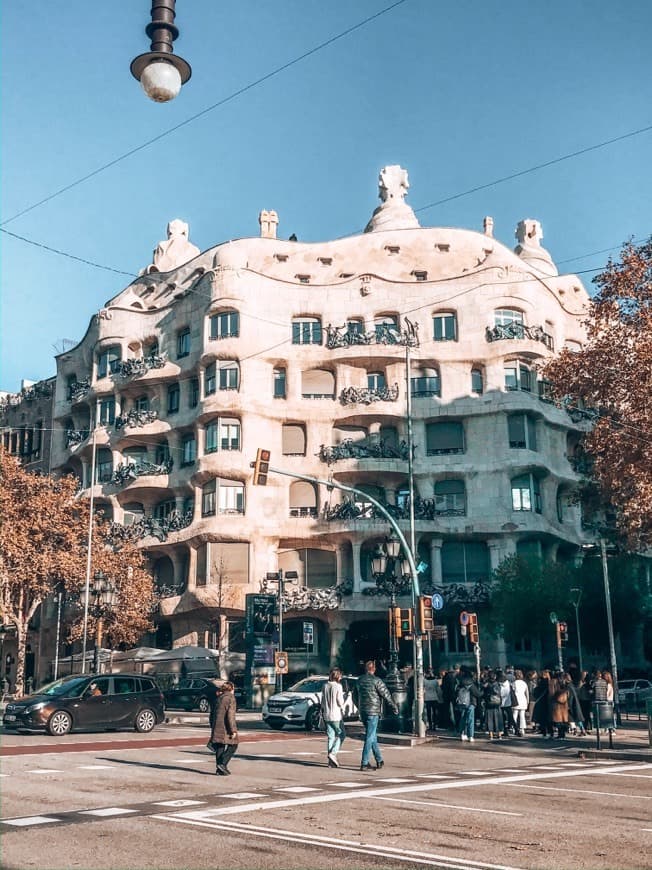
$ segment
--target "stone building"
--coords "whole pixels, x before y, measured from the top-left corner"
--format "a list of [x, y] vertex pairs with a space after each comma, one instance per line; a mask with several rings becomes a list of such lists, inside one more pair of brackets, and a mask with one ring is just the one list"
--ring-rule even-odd
[[[537, 366], [560, 348], [582, 346], [581, 318], [589, 297], [577, 276], [558, 274], [536, 220], [520, 221], [514, 251], [494, 237], [492, 218], [485, 218], [482, 231], [421, 226], [405, 199], [408, 187], [406, 170], [389, 166], [379, 174], [380, 202], [363, 234], [324, 243], [277, 239], [278, 215], [272, 211], [260, 212], [261, 236], [222, 243], [202, 253], [188, 241], [188, 225], [173, 220], [149, 267], [93, 318], [81, 343], [58, 357], [52, 467], [76, 473], [89, 493], [95, 452], [95, 499], [114, 520], [140, 539], [151, 557], [162, 593], [156, 645], [214, 644], [217, 632], [224, 650], [241, 651], [244, 594], [259, 591], [266, 572], [297, 571], [303, 591], [293, 594], [299, 608], [286, 613], [285, 641], [295, 670], [307, 670], [300, 626], [308, 617], [316, 629], [312, 663], [322, 669], [339, 656], [344, 664], [387, 654], [387, 599], [375, 595], [369, 560], [390, 529], [362, 495], [347, 501], [338, 491], [271, 473], [267, 486], [253, 486], [251, 464], [260, 446], [271, 450], [272, 464], [287, 471], [352, 485], [387, 504], [409, 535], [408, 390], [413, 438], [414, 531], [424, 588], [442, 589], [447, 606], [438, 620], [448, 625], [448, 638], [431, 642], [434, 660], [462, 659], [471, 652], [456, 627], [460, 608], [483, 610], [490, 572], [511, 552], [570, 560], [583, 542], [579, 511], [570, 497], [578, 479], [569, 461], [583, 424], [549, 401]], [[527, 637], [513, 651], [483, 637], [488, 659], [537, 658]], [[338, 587], [338, 608], [316, 609], [320, 591]]]
[[52, 377], [38, 382], [22, 380], [20, 393], [0, 392], [0, 429], [3, 446], [6, 451], [19, 458], [24, 467], [30, 471], [47, 473], [50, 469], [50, 449], [54, 394], [56, 377]]

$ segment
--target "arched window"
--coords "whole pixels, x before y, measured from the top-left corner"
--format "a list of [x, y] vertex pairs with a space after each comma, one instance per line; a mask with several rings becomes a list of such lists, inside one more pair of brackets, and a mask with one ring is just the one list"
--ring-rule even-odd
[[142, 466], [147, 460], [148, 452], [146, 447], [142, 446], [133, 446], [123, 450], [123, 460], [125, 464], [132, 464], [138, 467]]
[[512, 391], [521, 390], [531, 392], [534, 379], [534, 375], [527, 364], [518, 360], [512, 360], [506, 362], [504, 366], [505, 390]]
[[106, 483], [111, 481], [113, 473], [113, 460], [111, 450], [104, 448], [97, 449], [96, 464], [96, 483]]
[[466, 506], [465, 485], [463, 480], [457, 479], [445, 479], [436, 482], [434, 487], [435, 501], [435, 514], [441, 516], [464, 516], [466, 513]]
[[439, 312], [433, 315], [433, 337], [434, 341], [457, 341], [457, 325], [455, 312]]
[[375, 338], [377, 343], [394, 344], [400, 336], [400, 330], [398, 324], [398, 314], [379, 314], [374, 319], [374, 324]]
[[539, 479], [531, 473], [527, 473], [516, 477], [511, 480], [512, 505], [512, 510], [517, 511], [533, 511], [537, 513], [542, 513], [542, 504]]
[[236, 310], [230, 309], [214, 314], [210, 318], [210, 329], [209, 336], [210, 340], [217, 340], [226, 338], [239, 336], [239, 314]]
[[385, 374], [382, 372], [369, 372], [367, 375], [367, 387], [371, 390], [383, 390], [386, 386]]
[[494, 327], [503, 328], [501, 331], [505, 333], [505, 337], [515, 337], [522, 338], [524, 335], [523, 327], [525, 323], [523, 311], [518, 309], [504, 308], [494, 310]]
[[302, 372], [302, 379], [301, 390], [303, 398], [312, 399], [333, 399], [335, 395], [335, 380], [334, 376], [330, 371], [317, 369], [313, 370]]
[[282, 454], [288, 456], [306, 455], [306, 435], [305, 426], [298, 424], [283, 424], [282, 429]]
[[411, 395], [415, 398], [422, 398], [434, 396], [441, 397], [441, 381], [439, 369], [435, 367], [424, 367], [416, 377], [411, 377]]
[[313, 344], [322, 345], [322, 330], [321, 319], [316, 317], [298, 317], [293, 319], [292, 324], [292, 343], [296, 345], [305, 344]]
[[304, 481], [295, 481], [290, 486], [290, 517], [317, 517], [317, 495], [314, 485]]
[[383, 504], [385, 503], [385, 490], [381, 487], [369, 484], [358, 484], [357, 489], [361, 490], [362, 494], [356, 493], [354, 496], [354, 502], [360, 513], [361, 517], [371, 517], [373, 512], [374, 507], [371, 502], [365, 499], [364, 493], [368, 493], [377, 501]]
[[478, 395], [484, 394], [484, 373], [482, 369], [478, 367], [474, 367], [471, 371], [471, 392]]
[[136, 502], [132, 502], [124, 505], [123, 512], [123, 525], [128, 526], [137, 523], [143, 519], [145, 515], [144, 507], [142, 503]]
[[105, 348], [100, 351], [97, 356], [97, 379], [106, 377], [108, 374], [112, 374], [116, 372], [121, 360], [121, 349], [119, 345], [109, 347]]
[[273, 369], [273, 398], [286, 398], [286, 367], [278, 367]]
[[239, 390], [239, 366], [237, 361], [233, 360], [220, 360], [218, 363], [218, 387], [220, 391]]

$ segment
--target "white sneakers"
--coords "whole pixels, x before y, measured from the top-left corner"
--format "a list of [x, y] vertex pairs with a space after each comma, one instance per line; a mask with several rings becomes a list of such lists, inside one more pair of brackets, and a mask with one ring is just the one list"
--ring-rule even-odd
[[463, 741], [464, 742], [469, 740], [468, 736], [465, 734], [461, 734], [460, 737], [461, 741]]

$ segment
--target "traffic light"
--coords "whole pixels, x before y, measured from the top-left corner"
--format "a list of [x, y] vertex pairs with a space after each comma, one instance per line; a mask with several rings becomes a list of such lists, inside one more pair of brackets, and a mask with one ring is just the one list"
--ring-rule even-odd
[[568, 626], [566, 622], [557, 622], [558, 639], [560, 645], [565, 645], [568, 641]]
[[471, 643], [475, 644], [479, 644], [479, 633], [478, 622], [476, 613], [469, 613], [469, 621], [468, 625], [469, 639]]
[[390, 612], [396, 638], [399, 639], [408, 635], [412, 634], [413, 628], [412, 611], [408, 608], [393, 607]]
[[269, 463], [271, 456], [271, 452], [268, 450], [259, 448], [257, 451], [255, 463], [252, 464], [254, 468], [253, 479], [253, 485], [267, 485], [267, 480], [269, 468]]
[[428, 595], [422, 595], [419, 599], [419, 614], [420, 630], [423, 632], [431, 632], [434, 628], [434, 616], [432, 596]]

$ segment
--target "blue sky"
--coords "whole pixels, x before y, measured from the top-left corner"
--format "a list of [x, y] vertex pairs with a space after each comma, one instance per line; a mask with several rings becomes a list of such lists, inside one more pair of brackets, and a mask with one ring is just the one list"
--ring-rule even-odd
[[[409, 170], [411, 188], [408, 200], [414, 209], [515, 172], [652, 124], [650, 41], [652, 5], [648, 0], [548, 0], [544, 3], [408, 0], [369, 24], [81, 184], [4, 225], [4, 229], [131, 275], [147, 264], [171, 217], [189, 221], [191, 240], [203, 250], [227, 239], [258, 234], [257, 214], [261, 208], [276, 209], [280, 217], [279, 235], [309, 240], [329, 239], [361, 230], [377, 203], [377, 172], [384, 164], [399, 163]], [[184, 120], [390, 4], [393, 0], [281, 0], [275, 4], [250, 0], [177, 0], [177, 22], [182, 32], [174, 49], [192, 65], [194, 75], [175, 101], [160, 106], [147, 100], [128, 70], [132, 58], [150, 47], [143, 29], [149, 20], [150, 0], [118, 0], [108, 5], [79, 0], [6, 0], [2, 5], [2, 221]], [[422, 224], [480, 228], [484, 214], [494, 216], [496, 237], [512, 246], [515, 224], [525, 216], [542, 220], [546, 246], [564, 271], [600, 268], [608, 254], [573, 259], [652, 232], [652, 131], [513, 180], [418, 213]], [[2, 233], [0, 389], [18, 390], [21, 378], [39, 379], [55, 373], [54, 349], [62, 339], [80, 340], [92, 314], [130, 282], [129, 278], [48, 253]]]

